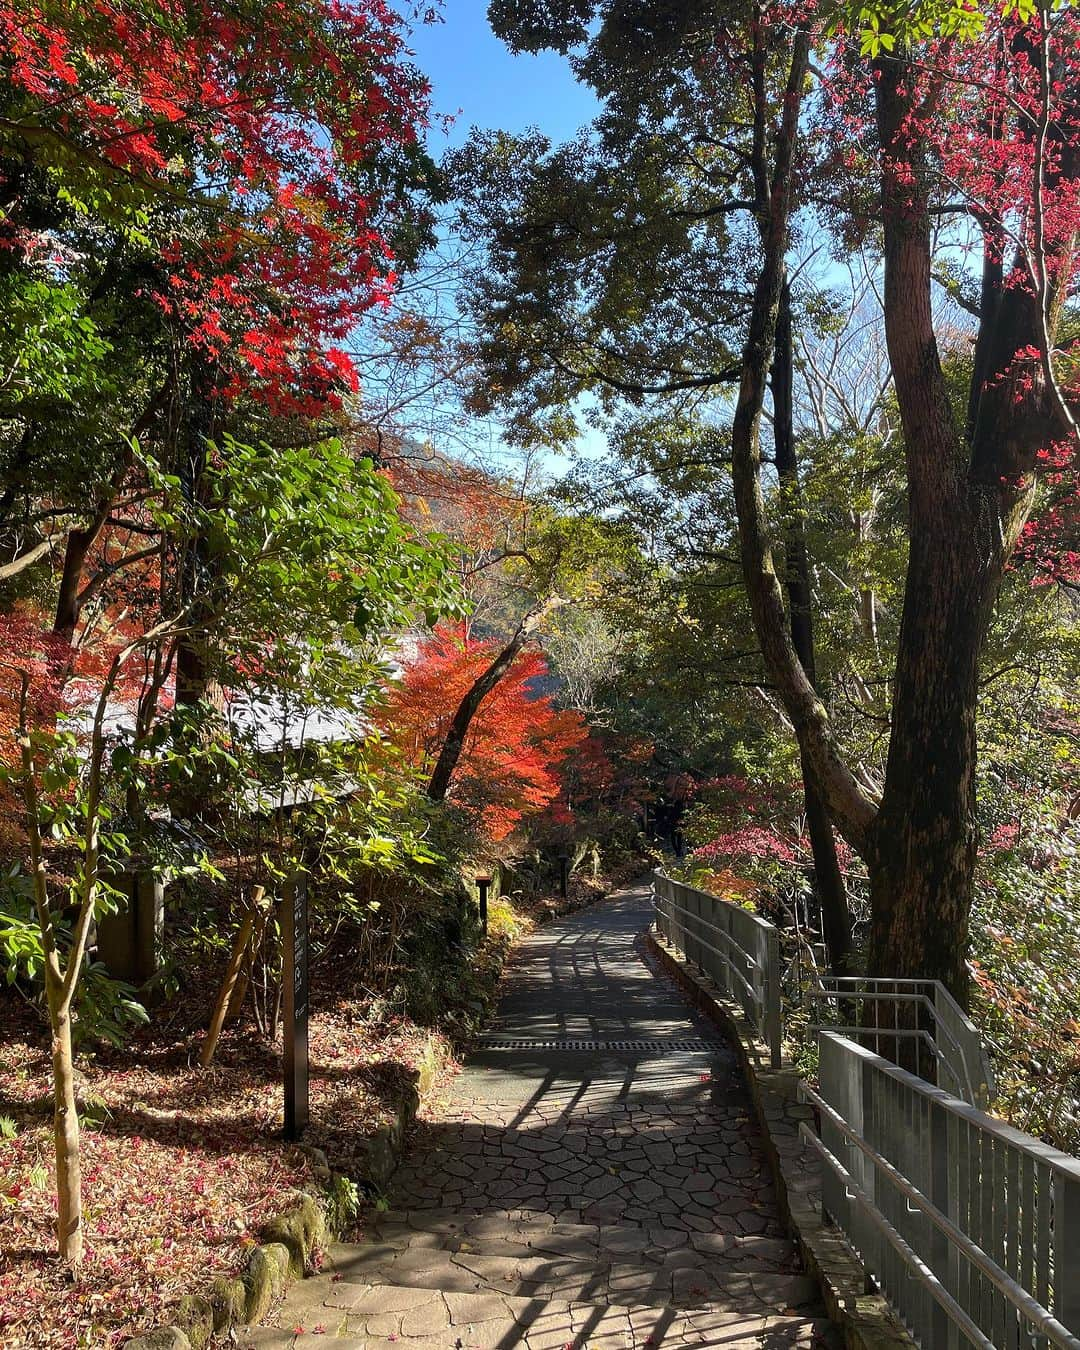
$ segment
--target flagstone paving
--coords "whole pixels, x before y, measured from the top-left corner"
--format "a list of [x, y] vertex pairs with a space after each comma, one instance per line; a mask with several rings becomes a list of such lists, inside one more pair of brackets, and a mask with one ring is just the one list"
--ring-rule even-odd
[[770, 1176], [734, 1051], [650, 963], [639, 938], [652, 919], [648, 887], [640, 885], [539, 931], [522, 943], [506, 982], [497, 1020], [456, 1081], [453, 1105], [422, 1121], [390, 1191], [391, 1209], [368, 1222], [366, 1243], [333, 1247], [325, 1274], [295, 1285], [273, 1328], [244, 1330], [239, 1344], [271, 1349], [325, 1345], [328, 1335], [357, 1350], [399, 1343], [410, 1350], [579, 1350], [635, 1350], [663, 1346], [707, 1346], [733, 1350], [840, 1345], [781, 1223]]

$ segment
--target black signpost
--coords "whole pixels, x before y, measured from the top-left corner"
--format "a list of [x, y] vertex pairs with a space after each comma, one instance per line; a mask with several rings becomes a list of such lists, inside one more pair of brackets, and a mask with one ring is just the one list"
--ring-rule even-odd
[[309, 1119], [308, 1017], [309, 1013], [308, 957], [308, 875], [298, 868], [285, 886], [282, 905], [284, 1053], [284, 1130], [286, 1139], [298, 1139]]
[[475, 882], [478, 888], [479, 908], [479, 914], [482, 932], [486, 935], [488, 931], [488, 891], [493, 879], [491, 876], [475, 876]]

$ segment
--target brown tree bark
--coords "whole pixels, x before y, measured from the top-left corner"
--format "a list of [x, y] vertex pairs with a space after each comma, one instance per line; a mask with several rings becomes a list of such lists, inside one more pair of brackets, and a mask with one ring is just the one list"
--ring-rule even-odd
[[859, 851], [869, 851], [876, 809], [845, 762], [837, 744], [825, 710], [794, 648], [766, 519], [761, 482], [761, 416], [773, 356], [785, 268], [792, 185], [792, 171], [803, 85], [808, 63], [808, 36], [801, 32], [795, 35], [780, 127], [776, 135], [771, 172], [766, 156], [770, 140], [769, 111], [765, 86], [766, 55], [760, 39], [755, 40], [753, 59], [760, 72], [755, 102], [754, 173], [759, 195], [755, 206], [761, 234], [761, 261], [752, 301], [742, 357], [742, 375], [732, 425], [732, 470], [740, 543], [740, 558], [752, 616], [766, 667], [791, 720], [806, 760], [811, 765], [828, 812], [846, 839]]
[[[51, 1031], [54, 1154], [56, 1177], [57, 1213], [56, 1231], [59, 1255], [74, 1270], [82, 1260], [83, 1246], [80, 1133], [75, 1087], [71, 1017], [75, 988], [93, 912], [97, 881], [97, 798], [94, 784], [88, 810], [87, 856], [84, 863], [83, 892], [66, 968], [61, 965], [46, 880], [46, 868], [40, 830], [37, 773], [31, 742], [24, 723], [19, 736], [22, 768], [22, 790], [30, 843], [31, 879], [44, 956], [45, 991]], [[94, 761], [91, 771], [96, 780], [99, 775], [99, 760]]]
[[53, 627], [55, 633], [71, 642], [79, 617], [78, 597], [82, 584], [82, 576], [88, 553], [102, 530], [108, 510], [103, 514], [99, 512], [93, 524], [86, 528], [73, 530], [67, 536]]
[[23, 677], [18, 734], [22, 794], [30, 856], [30, 879], [42, 946], [46, 998], [52, 1038], [53, 1126], [57, 1197], [57, 1237], [60, 1256], [74, 1270], [83, 1258], [83, 1212], [81, 1182], [80, 1132], [76, 1101], [72, 1038], [72, 1008], [94, 913], [99, 881], [100, 818], [105, 746], [103, 727], [108, 698], [123, 658], [117, 658], [99, 696], [92, 727], [86, 792], [81, 874], [78, 891], [78, 907], [65, 964], [61, 962], [47, 883], [47, 873], [40, 822], [41, 815], [34, 741], [28, 722], [28, 677]]
[[[205, 532], [196, 528], [184, 541], [179, 553], [175, 581], [177, 609], [186, 614], [185, 630], [177, 638], [173, 655], [175, 708], [187, 752], [195, 759], [195, 771], [173, 787], [169, 806], [175, 816], [186, 819], [201, 818], [215, 809], [214, 790], [203, 751], [211, 741], [213, 726], [224, 709], [224, 691], [216, 670], [212, 630], [224, 604], [220, 566]], [[209, 504], [208, 457], [216, 429], [217, 404], [213, 368], [197, 360], [191, 370], [189, 400], [180, 448], [177, 473], [185, 500], [194, 508], [206, 508]], [[184, 716], [202, 705], [209, 710], [209, 722], [198, 712], [189, 720]]]
[[[182, 603], [190, 608], [190, 632], [182, 635], [177, 644], [175, 660], [175, 697], [177, 706], [195, 706], [208, 697], [214, 703], [211, 654], [203, 620], [213, 609], [214, 562], [205, 535], [200, 532], [186, 542], [180, 562], [179, 589]], [[214, 434], [214, 397], [212, 372], [199, 362], [192, 369], [190, 402], [179, 475], [184, 496], [193, 505], [205, 505], [207, 493], [206, 474], [208, 449]]]
[[[794, 361], [790, 288], [786, 280], [782, 284], [778, 308], [771, 383], [773, 408], [774, 453], [782, 500], [785, 539], [786, 585], [792, 643], [796, 656], [813, 688], [817, 689], [812, 590], [804, 524], [804, 511], [794, 431], [793, 387]], [[851, 917], [847, 891], [839, 863], [831, 821], [812, 759], [800, 747], [805, 811], [813, 858], [814, 887], [818, 900], [828, 960], [834, 975], [848, 973], [851, 952]]]
[[[912, 115], [926, 115], [928, 96], [901, 57], [880, 60], [874, 85], [882, 163], [886, 338], [903, 429], [907, 462], [910, 550], [894, 684], [892, 723], [884, 789], [879, 803], [869, 798], [847, 768], [788, 628], [765, 522], [760, 476], [759, 428], [763, 390], [763, 344], [774, 341], [780, 301], [792, 149], [797, 129], [798, 96], [789, 80], [769, 178], [765, 174], [766, 115], [756, 108], [755, 161], [763, 257], [752, 306], [732, 435], [733, 469], [744, 575], [766, 666], [797, 732], [804, 762], [816, 776], [828, 814], [869, 867], [873, 913], [869, 973], [941, 979], [963, 1003], [967, 994], [966, 957], [976, 849], [975, 797], [976, 725], [979, 663], [1001, 578], [1033, 500], [1036, 450], [1071, 430], [1047, 358], [1047, 316], [1056, 312], [1054, 298], [1038, 295], [1038, 287], [1011, 286], [1000, 264], [993, 222], [983, 222], [987, 240], [982, 316], [966, 435], [955, 419], [935, 340], [931, 299], [932, 239], [929, 216], [934, 174], [906, 132]], [[1017, 366], [1017, 355], [1034, 347], [1044, 355]], [[796, 39], [792, 77], [801, 62]]]
[[68, 534], [54, 619], [53, 632], [71, 642], [78, 622], [81, 608], [82, 577], [89, 552], [102, 533], [117, 495], [131, 466], [131, 456], [126, 454], [116, 472], [95, 503], [93, 516], [84, 527], [74, 529]]
[[[872, 924], [870, 974], [940, 979], [965, 1003], [968, 983], [966, 960], [976, 852], [975, 785], [979, 663], [1003, 571], [1033, 501], [1033, 453], [1051, 428], [1053, 409], [1036, 373], [1022, 395], [1011, 378], [988, 388], [985, 382], [1010, 370], [1017, 352], [1036, 340], [1032, 296], [1008, 287], [988, 246], [983, 289], [984, 314], [969, 410], [970, 444], [955, 420], [935, 341], [931, 303], [931, 169], [914, 151], [914, 185], [904, 162], [913, 159], [905, 130], [914, 80], [903, 59], [879, 62], [876, 97], [879, 138], [883, 147], [882, 204], [885, 240], [885, 329], [904, 436], [909, 494], [910, 551], [894, 682], [892, 724], [886, 778], [871, 865]], [[903, 155], [889, 152], [903, 143]]]
[[70, 1010], [65, 1009], [54, 1016], [52, 1055], [54, 1097], [54, 1148], [56, 1167], [57, 1213], [57, 1236], [59, 1252], [63, 1260], [73, 1267], [80, 1263], [83, 1253], [83, 1242], [80, 1135], [75, 1088]]
[[[82, 582], [87, 556], [106, 525], [114, 503], [132, 466], [133, 456], [129, 447], [123, 453], [110, 480], [100, 489], [93, 506], [93, 514], [85, 526], [70, 531], [67, 537], [53, 627], [54, 632], [68, 641], [72, 639], [86, 597]], [[170, 381], [152, 398], [135, 423], [131, 432], [132, 439], [139, 439], [153, 423], [173, 386]]]

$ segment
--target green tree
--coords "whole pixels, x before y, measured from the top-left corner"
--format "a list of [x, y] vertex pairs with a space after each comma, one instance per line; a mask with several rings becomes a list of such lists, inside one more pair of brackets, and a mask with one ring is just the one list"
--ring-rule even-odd
[[[606, 103], [594, 129], [557, 151], [535, 138], [480, 137], [452, 164], [466, 185], [468, 226], [488, 243], [488, 269], [477, 276], [472, 295], [483, 329], [479, 352], [491, 400], [505, 402], [520, 436], [557, 435], [573, 401], [594, 388], [606, 404], [656, 396], [721, 397], [734, 386], [730, 441], [742, 571], [765, 667], [837, 828], [868, 863], [873, 898], [872, 973], [940, 977], [963, 998], [976, 850], [976, 711], [980, 663], [1001, 577], [1038, 496], [1040, 452], [1073, 436], [1072, 414], [1059, 385], [1058, 324], [1075, 283], [1069, 232], [1038, 228], [1046, 210], [1068, 211], [1078, 150], [1070, 133], [1077, 84], [1070, 72], [1071, 10], [1003, 17], [988, 11], [978, 40], [956, 47], [935, 32], [870, 63], [840, 46], [830, 107], [845, 101], [846, 120], [832, 124], [840, 157], [872, 144], [879, 151], [884, 325], [904, 447], [910, 545], [895, 661], [886, 771], [879, 789], [860, 777], [792, 640], [779, 556], [781, 538], [769, 517], [763, 425], [796, 208], [815, 189], [801, 108], [809, 83], [809, 32], [779, 6], [702, 3], [680, 7], [568, 4], [537, 10], [508, 2], [492, 7], [494, 26], [517, 48], [563, 50]], [[984, 264], [969, 387], [959, 416], [934, 329], [935, 214], [943, 201], [975, 215], [983, 230]], [[1020, 76], [1023, 91], [1002, 123], [991, 116], [997, 82]], [[1015, 210], [1036, 222], [1036, 232], [1010, 244]], [[988, 159], [1004, 167], [988, 179], [970, 171]], [[958, 118], [972, 141], [961, 153], [954, 133]], [[1010, 65], [1007, 54], [1023, 49], [1039, 57]], [[1034, 174], [1017, 150], [1024, 143], [1033, 150]]]

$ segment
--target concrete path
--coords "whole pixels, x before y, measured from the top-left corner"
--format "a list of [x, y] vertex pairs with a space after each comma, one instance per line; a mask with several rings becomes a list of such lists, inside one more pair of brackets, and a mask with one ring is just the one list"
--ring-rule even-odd
[[641, 885], [536, 932], [520, 946], [506, 982], [497, 1020], [456, 1082], [452, 1108], [420, 1123], [409, 1156], [393, 1179], [389, 1210], [368, 1222], [369, 1243], [332, 1249], [328, 1273], [294, 1287], [273, 1329], [241, 1334], [240, 1344], [271, 1348], [325, 1344], [327, 1335], [370, 1350], [397, 1342], [411, 1350], [579, 1350], [623, 1350], [682, 1345], [740, 1350], [838, 1345], [780, 1224], [771, 1183], [734, 1053], [711, 1024], [699, 1019], [643, 954], [639, 936], [652, 920], [648, 888]]

